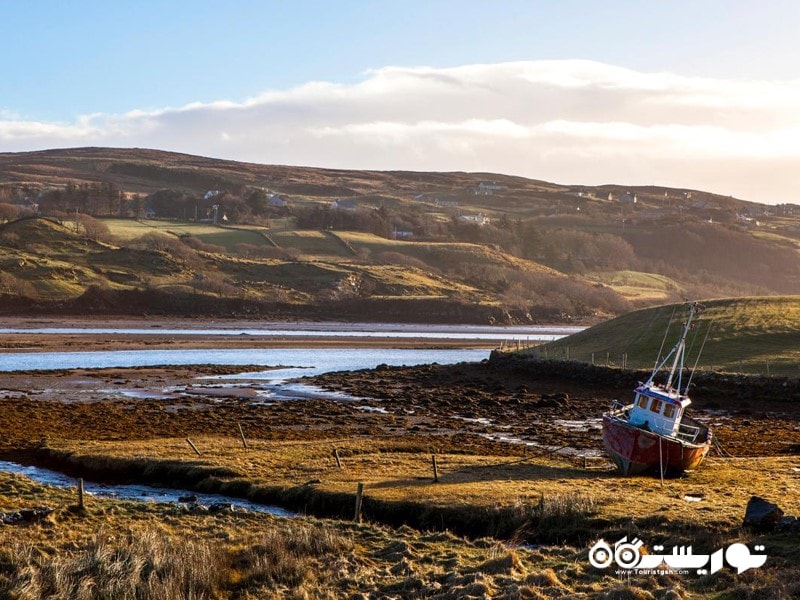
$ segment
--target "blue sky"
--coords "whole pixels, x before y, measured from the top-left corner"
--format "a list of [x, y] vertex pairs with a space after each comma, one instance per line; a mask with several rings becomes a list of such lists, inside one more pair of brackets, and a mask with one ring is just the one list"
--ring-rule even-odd
[[[243, 160], [343, 167], [496, 170], [555, 180], [570, 175], [588, 183], [610, 181], [649, 182], [700, 187], [772, 201], [792, 199], [780, 166], [798, 158], [788, 150], [799, 125], [791, 116], [800, 69], [800, 51], [795, 40], [800, 22], [800, 3], [723, 1], [666, 2], [510, 1], [257, 2], [237, 1], [41, 2], [0, 3], [3, 31], [0, 61], [0, 151], [31, 150], [56, 146], [143, 145]], [[614, 123], [614, 146], [595, 167], [599, 143], [593, 153], [561, 146], [559, 160], [548, 154], [543, 143], [584, 135], [596, 140], [599, 126], [607, 137]], [[456, 96], [420, 83], [443, 75], [460, 85], [494, 86], [497, 94], [476, 104], [473, 95]], [[712, 175], [680, 158], [685, 144], [702, 137], [700, 157]], [[613, 68], [626, 70], [612, 76], [617, 92], [637, 79], [635, 96], [609, 96], [607, 78]], [[646, 165], [638, 155], [642, 143], [666, 143], [674, 152], [655, 153]], [[676, 95], [682, 95], [675, 113], [641, 111]], [[536, 88], [522, 89], [514, 82], [531, 80], [528, 68], [511, 72], [504, 65], [525, 63], [536, 71]], [[773, 180], [761, 186], [736, 180], [735, 172], [752, 159], [748, 176]], [[497, 158], [508, 139], [511, 157], [529, 148], [531, 164]], [[377, 106], [399, 96], [405, 99], [406, 111], [381, 112]], [[759, 147], [753, 156], [721, 147], [739, 142]], [[649, 90], [660, 73], [660, 98], [641, 98], [642, 85]], [[457, 108], [458, 120], [431, 108], [438, 101]], [[752, 106], [762, 94], [783, 98], [779, 105]], [[580, 70], [581, 85], [553, 80], [560, 68], [567, 80]], [[682, 109], [702, 95], [697, 117]], [[732, 94], [742, 99], [735, 109], [720, 100]], [[720, 143], [719, 153], [708, 145], [704, 130]], [[205, 137], [188, 130], [189, 124], [215, 133]], [[456, 70], [477, 65], [497, 65], [495, 70]], [[258, 130], [263, 147], [245, 133]], [[423, 152], [420, 139], [433, 140]], [[586, 89], [598, 91], [591, 102]], [[541, 65], [550, 73], [541, 81]]]

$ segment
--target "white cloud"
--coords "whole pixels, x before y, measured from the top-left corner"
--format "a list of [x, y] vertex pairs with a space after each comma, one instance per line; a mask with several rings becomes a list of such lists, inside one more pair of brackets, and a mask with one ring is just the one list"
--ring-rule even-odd
[[0, 111], [0, 150], [13, 151], [72, 145], [104, 145], [150, 147], [258, 162], [351, 168], [496, 171], [571, 183], [654, 183], [706, 189], [768, 202], [800, 201], [793, 186], [800, 146], [800, 81], [757, 81], [698, 78], [669, 73], [646, 73], [591, 61], [572, 60], [470, 65], [448, 69], [387, 67], [367, 72], [361, 82], [350, 84], [311, 82], [293, 89], [269, 91], [240, 102], [226, 100], [151, 111], [136, 110], [119, 115], [97, 114], [80, 116], [70, 123], [34, 122]]

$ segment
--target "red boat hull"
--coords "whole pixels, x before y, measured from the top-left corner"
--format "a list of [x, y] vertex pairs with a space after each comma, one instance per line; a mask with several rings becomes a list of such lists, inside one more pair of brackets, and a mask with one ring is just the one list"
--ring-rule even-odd
[[603, 418], [603, 441], [609, 455], [624, 475], [630, 475], [653, 472], [658, 473], [662, 464], [665, 473], [676, 474], [697, 467], [707, 455], [711, 445], [711, 434], [701, 443], [689, 443], [665, 437], [629, 424], [621, 419], [606, 414]]

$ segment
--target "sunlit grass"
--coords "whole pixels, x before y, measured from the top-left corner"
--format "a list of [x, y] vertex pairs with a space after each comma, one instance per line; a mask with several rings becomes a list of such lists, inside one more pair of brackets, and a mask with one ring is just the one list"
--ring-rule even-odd
[[[234, 489], [245, 490], [243, 483], [296, 487], [308, 482], [321, 493], [339, 491], [350, 516], [357, 481], [365, 482], [365, 524], [303, 518], [286, 520], [256, 513], [194, 514], [173, 507], [87, 498], [86, 514], [73, 513], [74, 491], [49, 489], [18, 477], [0, 474], [0, 508], [7, 510], [47, 503], [57, 510], [40, 525], [26, 526], [23, 538], [16, 527], [0, 527], [3, 568], [0, 591], [35, 598], [44, 588], [63, 597], [82, 597], [77, 591], [90, 587], [120, 598], [125, 590], [137, 590], [140, 598], [173, 597], [170, 590], [193, 590], [193, 598], [336, 597], [358, 593], [407, 596], [412, 590], [445, 593], [454, 598], [478, 594], [508, 597], [601, 597], [645, 597], [644, 590], [688, 589], [695, 598], [717, 597], [722, 591], [759, 590], [763, 598], [785, 591], [797, 568], [790, 562], [797, 545], [776, 536], [766, 538], [770, 563], [742, 578], [726, 570], [711, 578], [678, 575], [632, 576], [623, 583], [611, 573], [598, 571], [588, 564], [587, 549], [598, 536], [613, 542], [624, 534], [642, 537], [647, 544], [694, 544], [697, 551], [712, 550], [735, 541], [754, 543], [752, 534], [738, 530], [748, 498], [755, 493], [778, 502], [788, 515], [800, 512], [794, 458], [711, 459], [688, 478], [668, 479], [663, 487], [654, 477], [623, 478], [551, 458], [439, 453], [440, 483], [431, 481], [429, 453], [409, 440], [322, 440], [316, 444], [251, 441], [247, 450], [235, 438], [196, 437], [203, 456], [198, 459], [182, 439], [135, 442], [56, 442], [55, 447], [76, 452], [77, 464], [102, 464], [102, 455], [153, 462], [168, 460], [175, 464], [175, 485], [180, 485], [181, 466], [223, 468], [240, 473]], [[518, 527], [507, 546], [493, 539], [466, 540], [445, 532], [427, 533], [404, 527], [391, 529], [380, 525], [375, 499], [401, 503], [418, 512], [442, 506], [486, 520], [492, 508], [505, 506], [504, 518], [513, 518]], [[338, 446], [344, 468], [337, 468], [330, 449]], [[537, 540], [547, 544], [536, 549], [515, 546]], [[213, 487], [214, 478], [196, 485]]]
[[[610, 470], [585, 469], [575, 463], [543, 455], [523, 457], [521, 447], [517, 457], [464, 453], [436, 454], [440, 483], [434, 483], [430, 450], [416, 447], [415, 443], [400, 439], [285, 443], [253, 440], [246, 451], [235, 438], [202, 437], [193, 440], [204, 454], [198, 459], [183, 439], [123, 442], [57, 442], [50, 445], [73, 453], [89, 464], [101, 464], [103, 455], [134, 460], [175, 461], [189, 468], [197, 464], [228, 469], [253, 486], [273, 486], [289, 488], [319, 479], [314, 488], [325, 492], [354, 494], [359, 481], [364, 483], [369, 497], [389, 502], [415, 502], [423, 506], [446, 507], [453, 505], [480, 508], [536, 503], [542, 498], [565, 497], [577, 491], [591, 499], [599, 514], [609, 520], [630, 517], [634, 498], [636, 516], [658, 515], [686, 522], [704, 523], [711, 529], [737, 526], [750, 496], [756, 493], [781, 500], [788, 514], [800, 513], [800, 492], [793, 458], [711, 458], [687, 478], [667, 479], [663, 487], [656, 477], [622, 477]], [[702, 502], [686, 502], [683, 496], [701, 493]], [[338, 469], [332, 451], [337, 446], [344, 468]], [[590, 461], [588, 466], [605, 464]]]
[[588, 274], [586, 279], [599, 282], [610, 287], [624, 297], [634, 301], [651, 303], [668, 300], [672, 295], [683, 292], [681, 284], [668, 277], [658, 274], [624, 270], [625, 271], [596, 272]]
[[[690, 349], [688, 366], [693, 365], [699, 350], [704, 347], [699, 365], [703, 368], [734, 372], [781, 374], [797, 377], [800, 369], [800, 296], [754, 297], [703, 301], [704, 308], [695, 321], [696, 326], [687, 340]], [[541, 346], [535, 352], [540, 355], [547, 353], [549, 358], [565, 358], [569, 347], [569, 359], [590, 362], [593, 354], [596, 362], [603, 365], [608, 354], [613, 365], [620, 366], [622, 355], [626, 355], [628, 366], [636, 368], [652, 368], [669, 324], [670, 330], [663, 347], [667, 350], [677, 341], [679, 330], [687, 314], [686, 304], [678, 304], [634, 311], [558, 341]]]

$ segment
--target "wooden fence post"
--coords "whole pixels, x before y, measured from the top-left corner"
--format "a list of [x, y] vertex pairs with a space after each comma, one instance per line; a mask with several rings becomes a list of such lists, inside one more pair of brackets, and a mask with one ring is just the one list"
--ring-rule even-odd
[[197, 456], [201, 456], [201, 454], [193, 442], [188, 438], [186, 438], [187, 443], [188, 443], [193, 450], [197, 455]]
[[334, 448], [333, 454], [335, 458], [337, 466], [337, 468], [341, 469], [342, 467], [340, 457], [338, 452], [338, 448]]
[[439, 483], [438, 468], [436, 457], [435, 453], [431, 455], [432, 459], [432, 465], [434, 478], [434, 482]]
[[358, 482], [357, 491], [355, 506], [355, 510], [354, 521], [360, 524], [361, 520], [361, 512], [362, 508], [363, 494], [364, 485], [362, 482]]
[[79, 510], [84, 510], [84, 482], [83, 478], [78, 478], [77, 495], [77, 505]]
[[242, 423], [237, 423], [242, 443], [244, 448], [247, 449], [248, 447], [243, 431], [241, 424]]

